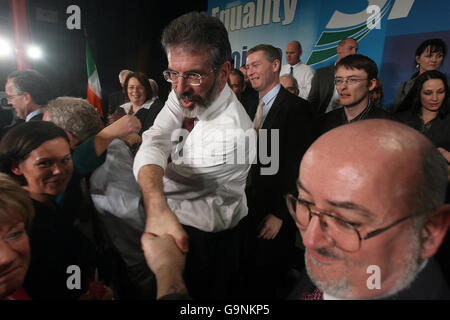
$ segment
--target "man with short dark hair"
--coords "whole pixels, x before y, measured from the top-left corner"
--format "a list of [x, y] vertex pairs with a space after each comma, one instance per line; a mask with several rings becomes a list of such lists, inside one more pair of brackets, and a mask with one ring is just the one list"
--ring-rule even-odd
[[299, 41], [292, 41], [287, 44], [285, 53], [286, 57], [287, 64], [283, 65], [281, 69], [281, 74], [287, 74], [294, 77], [298, 84], [299, 96], [304, 99], [307, 99], [311, 89], [311, 85], [312, 79], [314, 75], [314, 70], [309, 66], [301, 62], [300, 58], [302, 55], [302, 47]]
[[[325, 67], [317, 69], [312, 80], [311, 89], [308, 96], [308, 100], [318, 116], [330, 112], [339, 106], [338, 100], [339, 98], [334, 82], [335, 70], [335, 64]], [[358, 50], [358, 42], [351, 38], [345, 38], [340, 41], [336, 49], [337, 51], [337, 59], [336, 63], [345, 57], [352, 54], [356, 54]]]
[[236, 69], [231, 69], [230, 74], [228, 80], [228, 84], [239, 100], [241, 99], [241, 95], [244, 89], [244, 76], [240, 70]]
[[273, 45], [256, 45], [248, 51], [247, 60], [247, 72], [253, 88], [259, 93], [259, 103], [250, 110], [251, 117], [254, 118], [254, 126], [259, 134], [259, 150], [271, 151], [271, 155], [278, 160], [278, 170], [265, 174], [261, 171], [261, 167], [267, 169], [267, 164], [260, 158], [256, 165], [252, 165], [250, 185], [247, 189], [249, 196], [249, 241], [251, 249], [248, 255], [250, 260], [248, 273], [250, 277], [250, 283], [247, 287], [252, 290], [249, 295], [258, 298], [281, 298], [277, 293], [277, 289], [288, 271], [292, 266], [292, 259], [295, 243], [296, 229], [284, 204], [283, 195], [295, 187], [295, 177], [299, 162], [303, 154], [316, 137], [315, 133], [314, 118], [307, 101], [291, 94], [280, 85], [279, 76], [281, 61], [281, 57], [278, 50]]
[[31, 120], [41, 120], [43, 111], [42, 109], [48, 102], [51, 97], [51, 92], [50, 85], [46, 78], [40, 73], [34, 70], [22, 70], [11, 73], [7, 78], [7, 82], [5, 86], [5, 90], [7, 97], [8, 103], [12, 105], [18, 118], [25, 120], [27, 122]]
[[[238, 99], [227, 84], [230, 68], [231, 47], [226, 29], [219, 19], [205, 13], [191, 12], [174, 19], [164, 30], [161, 38], [168, 57], [168, 69], [163, 73], [166, 80], [172, 84], [172, 90], [164, 107], [159, 114], [152, 127], [143, 134], [143, 141], [134, 161], [134, 174], [141, 188], [147, 217], [146, 231], [157, 235], [170, 234], [180, 249], [187, 254], [186, 279], [190, 293], [194, 298], [219, 299], [234, 297], [239, 278], [240, 258], [241, 221], [248, 213], [245, 191], [245, 182], [255, 150], [255, 133], [252, 129], [252, 123]], [[246, 160], [236, 162], [236, 154], [239, 150]], [[246, 148], [248, 137], [250, 142]]]
[[375, 88], [377, 79], [378, 71], [376, 63], [369, 58], [363, 55], [356, 54], [345, 57], [336, 64], [336, 75], [335, 82], [339, 97], [340, 104], [344, 107], [325, 114], [320, 121], [321, 128], [321, 132], [325, 132], [341, 125], [360, 120], [374, 118], [392, 118], [388, 112], [370, 103], [369, 92]]
[[308, 277], [303, 275], [291, 295], [291, 299], [450, 299], [450, 292], [439, 267], [433, 258], [440, 246], [450, 223], [450, 205], [444, 204], [447, 181], [447, 167], [445, 159], [429, 141], [417, 131], [399, 123], [382, 119], [373, 119], [356, 122], [335, 129], [318, 138], [302, 158], [297, 184], [298, 195], [287, 195], [287, 204], [301, 234], [306, 251], [305, 260]]

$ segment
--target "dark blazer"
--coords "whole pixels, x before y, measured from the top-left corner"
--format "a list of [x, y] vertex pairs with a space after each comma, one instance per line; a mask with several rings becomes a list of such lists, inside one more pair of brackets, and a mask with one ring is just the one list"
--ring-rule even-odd
[[153, 103], [149, 109], [146, 109], [142, 108], [136, 112], [135, 116], [141, 121], [142, 127], [140, 133], [139, 131], [139, 135], [141, 135], [148, 129], [153, 125], [155, 119], [161, 110], [163, 108], [164, 104], [158, 97]]
[[[401, 291], [393, 296], [383, 298], [383, 300], [419, 300], [417, 299], [425, 300], [442, 300], [440, 299], [450, 300], [450, 290], [442, 274], [441, 268], [432, 257], [427, 263], [426, 267], [420, 272], [410, 286]], [[296, 275], [295, 285], [291, 292], [286, 299], [291, 300], [298, 300], [303, 293], [311, 293], [315, 287], [307, 275], [305, 271], [301, 273]]]
[[332, 98], [334, 90], [335, 66], [331, 64], [330, 66], [321, 68], [316, 71], [313, 77], [312, 81], [311, 88], [308, 98], [310, 104], [314, 111], [319, 115], [324, 114]]
[[[269, 112], [266, 117], [261, 129], [267, 129], [266, 154], [271, 151], [272, 143], [270, 138], [272, 130], [276, 129], [279, 133], [279, 138], [277, 142], [279, 146], [278, 171], [272, 175], [261, 175], [261, 168], [273, 166], [275, 155], [271, 155], [272, 159], [271, 164], [262, 165], [260, 157], [251, 169], [251, 185], [249, 192], [249, 218], [255, 228], [267, 214], [272, 214], [283, 220], [283, 226], [280, 232], [282, 233], [285, 229], [295, 236], [295, 226], [286, 206], [284, 195], [289, 192], [295, 191], [300, 161], [305, 152], [317, 136], [315, 121], [307, 101], [290, 93], [281, 87]], [[251, 109], [251, 119], [255, 116], [257, 106]], [[259, 141], [258, 152], [264, 140], [260, 136]]]
[[[281, 88], [269, 112], [266, 117], [261, 129], [268, 129], [267, 149], [270, 153], [271, 147], [270, 134], [271, 130], [275, 129], [279, 130], [279, 161], [278, 172], [274, 175], [261, 175], [260, 169], [264, 167], [270, 167], [270, 164], [266, 165], [262, 165], [259, 158], [258, 163], [252, 166], [252, 185], [256, 189], [257, 203], [256, 207], [261, 219], [265, 214], [272, 213], [281, 219], [290, 221], [291, 219], [286, 207], [285, 201], [283, 196], [287, 193], [296, 189], [295, 183], [298, 175], [300, 160], [307, 149], [317, 137], [317, 126], [307, 101], [290, 93], [282, 87]], [[251, 118], [254, 118], [257, 106], [253, 106], [251, 113]], [[259, 143], [258, 150], [261, 145], [262, 139]]]

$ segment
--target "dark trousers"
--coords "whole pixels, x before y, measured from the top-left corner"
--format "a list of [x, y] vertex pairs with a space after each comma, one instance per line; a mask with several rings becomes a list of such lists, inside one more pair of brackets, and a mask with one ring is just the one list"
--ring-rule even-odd
[[205, 232], [192, 227], [183, 225], [189, 237], [189, 251], [187, 255], [185, 271], [184, 277], [188, 291], [193, 299], [208, 300], [221, 300], [235, 298], [239, 287], [239, 278], [241, 254], [241, 237], [242, 221], [239, 225], [232, 229], [214, 233], [212, 232]]

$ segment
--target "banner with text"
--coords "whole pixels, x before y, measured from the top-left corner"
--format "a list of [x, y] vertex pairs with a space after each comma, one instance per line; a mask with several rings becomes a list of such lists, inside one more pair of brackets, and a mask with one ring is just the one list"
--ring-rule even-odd
[[[228, 31], [236, 68], [246, 63], [247, 50], [258, 44], [267, 43], [279, 48], [283, 54], [282, 64], [286, 63], [284, 53], [286, 45], [289, 41], [296, 40], [300, 42], [303, 50], [302, 61], [315, 69], [333, 64], [336, 59], [336, 48], [340, 40], [347, 37], [355, 38], [359, 43], [359, 53], [369, 56], [377, 63], [380, 71], [379, 76], [383, 81], [385, 94], [384, 105], [389, 106], [393, 101], [396, 89], [400, 82], [408, 80], [415, 71], [414, 55], [417, 47], [424, 39], [441, 38], [450, 45], [450, 21], [447, 16], [450, 11], [450, 1], [446, 0], [287, 0], [209, 0], [208, 13], [221, 19]], [[446, 73], [450, 73], [450, 62], [445, 60], [440, 70]]]

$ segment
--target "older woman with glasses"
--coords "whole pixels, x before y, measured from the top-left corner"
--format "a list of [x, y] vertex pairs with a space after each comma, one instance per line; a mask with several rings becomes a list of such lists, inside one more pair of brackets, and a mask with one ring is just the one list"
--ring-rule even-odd
[[26, 191], [16, 182], [11, 178], [5, 174], [0, 174], [0, 300], [29, 300], [30, 298], [22, 286], [26, 274], [30, 263], [30, 249], [28, 233], [34, 214], [33, 205]]

